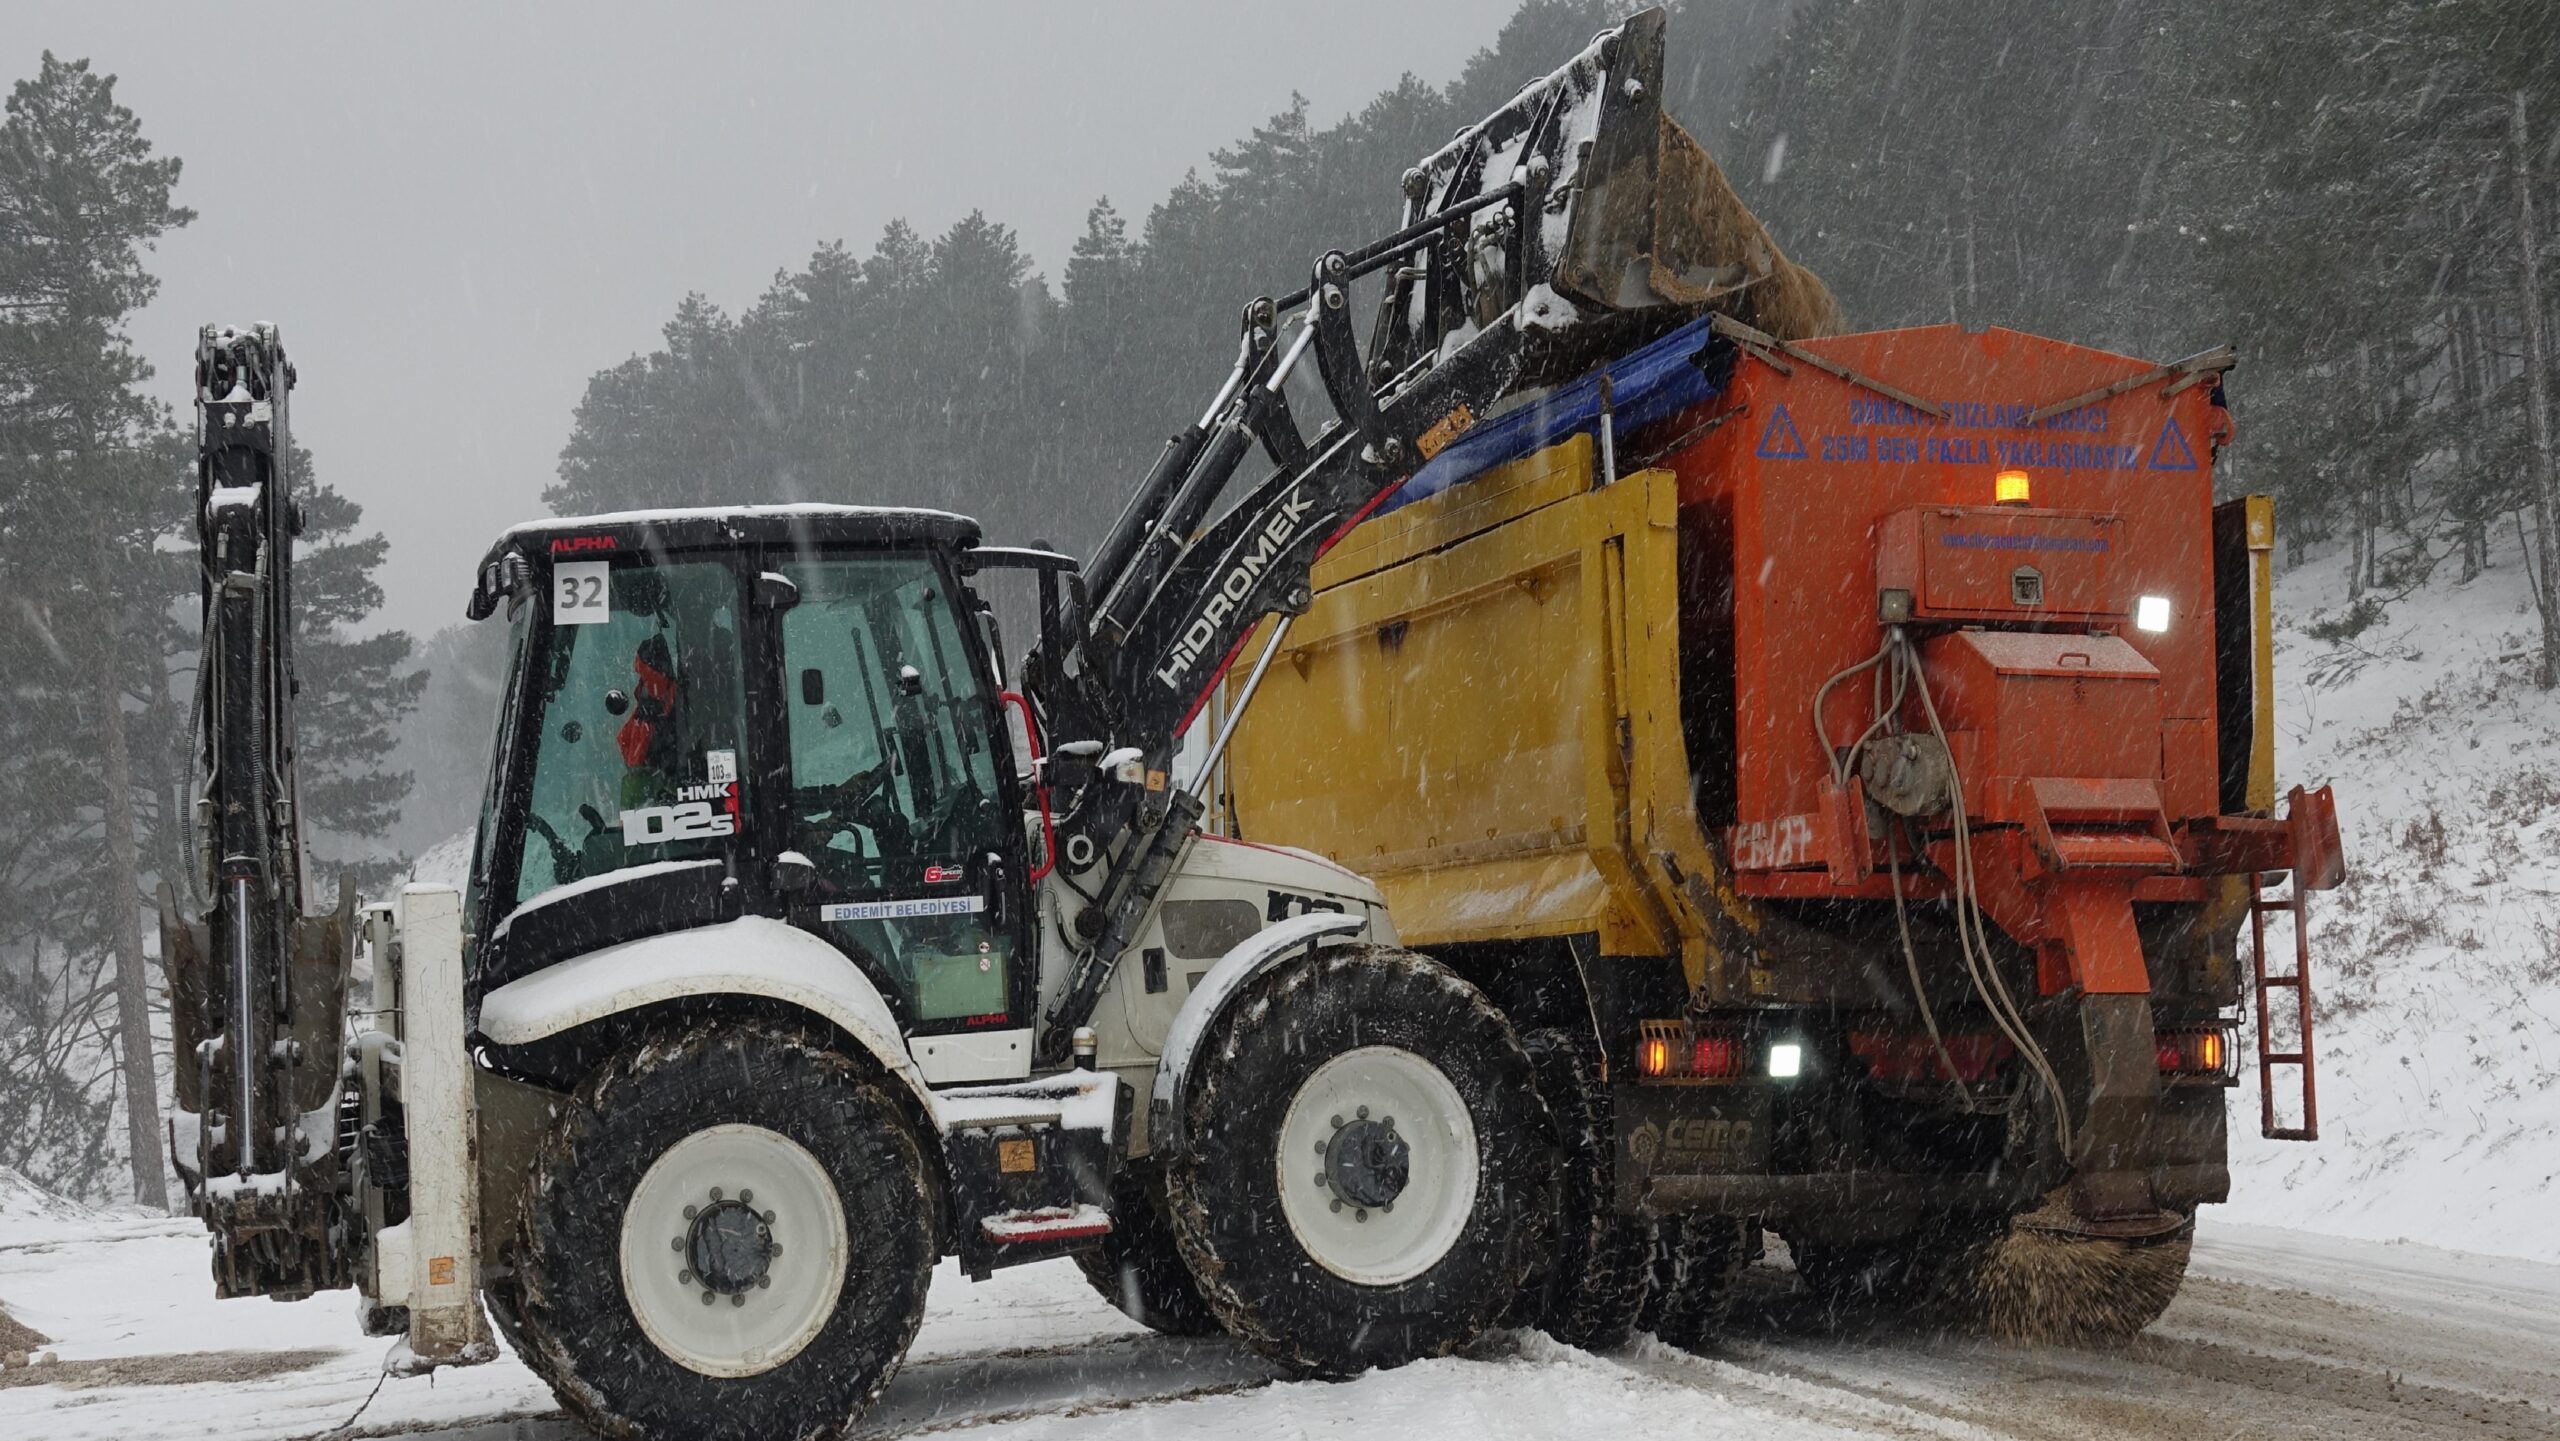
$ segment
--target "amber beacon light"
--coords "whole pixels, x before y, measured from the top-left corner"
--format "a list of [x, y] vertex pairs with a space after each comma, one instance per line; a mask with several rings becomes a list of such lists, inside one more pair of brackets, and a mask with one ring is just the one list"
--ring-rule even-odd
[[2032, 483], [2029, 473], [2020, 469], [2008, 469], [1998, 472], [1995, 478], [1995, 504], [2025, 506], [2031, 504]]

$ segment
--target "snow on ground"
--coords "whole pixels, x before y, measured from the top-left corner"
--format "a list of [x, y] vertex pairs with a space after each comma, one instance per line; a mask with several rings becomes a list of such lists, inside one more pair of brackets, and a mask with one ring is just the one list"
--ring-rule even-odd
[[[2322, 642], [2303, 626], [2348, 607], [2343, 557], [2319, 556], [2278, 581], [2278, 785], [2334, 783], [2350, 868], [2346, 885], [2311, 901], [2321, 1141], [2311, 1145], [2261, 1140], [2254, 1063], [2233, 1099], [2234, 1219], [2560, 1261], [2560, 958], [2560, 697], [2530, 685], [2538, 626], [2521, 558], [2510, 545], [2478, 580], [2454, 586], [2449, 571], [2350, 641]], [[2289, 965], [2289, 926], [2269, 933]], [[2292, 1104], [2279, 1070], [2279, 1101]]]
[[[859, 1433], [868, 1439], [951, 1433], [991, 1441], [1124, 1437], [1561, 1441], [1561, 1437], [1944, 1438], [2137, 1438], [2190, 1441], [2199, 1436], [2461, 1438], [2560, 1437], [2560, 1267], [2208, 1222], [2186, 1291], [2152, 1333], [2120, 1353], [2027, 1348], [1841, 1320], [1810, 1308], [1779, 1264], [1752, 1270], [1727, 1340], [1698, 1355], [1642, 1339], [1610, 1353], [1581, 1352], [1532, 1333], [1498, 1333], [1464, 1355], [1337, 1383], [1285, 1381], [1233, 1342], [1155, 1337], [1103, 1305], [1065, 1262], [1026, 1267], [977, 1285], [944, 1268], [915, 1349]], [[206, 1435], [260, 1441], [339, 1435], [473, 1441], [578, 1441], [584, 1434], [515, 1360], [376, 1383], [388, 1341], [359, 1337], [347, 1292], [296, 1303], [211, 1300], [204, 1234], [188, 1221], [11, 1214], [0, 1215], [0, 1298], [55, 1341], [53, 1361], [0, 1373], [0, 1437], [42, 1441]]]
[[[947, 1265], [936, 1275], [929, 1318], [908, 1361], [866, 1427], [866, 1434], [895, 1435], [974, 1424], [1003, 1437], [1128, 1435], [1132, 1405], [1147, 1406], [1149, 1434], [1219, 1436], [1278, 1427], [1284, 1434], [1545, 1439], [1601, 1426], [1613, 1435], [1670, 1425], [1689, 1435], [1741, 1421], [1776, 1441], [1842, 1433], [1801, 1425], [1530, 1336], [1504, 1338], [1485, 1360], [1439, 1360], [1341, 1385], [1278, 1382], [1268, 1366], [1232, 1343], [1156, 1338], [1099, 1301], [1071, 1266], [1055, 1263], [1016, 1270], [975, 1286]], [[389, 1434], [556, 1413], [550, 1393], [515, 1360], [386, 1382], [367, 1406], [389, 1340], [360, 1336], [349, 1291], [292, 1303], [212, 1300], [201, 1227], [175, 1220], [24, 1224], [0, 1220], [0, 1299], [48, 1337], [66, 1386], [24, 1384], [47, 1372], [0, 1373], [0, 1435], [46, 1441], [209, 1434], [251, 1441], [328, 1433], [361, 1412], [360, 1433]], [[528, 1436], [584, 1435], [558, 1418]]]

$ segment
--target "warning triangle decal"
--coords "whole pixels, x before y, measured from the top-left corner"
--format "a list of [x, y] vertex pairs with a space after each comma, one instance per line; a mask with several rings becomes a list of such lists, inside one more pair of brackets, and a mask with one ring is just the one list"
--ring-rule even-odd
[[2177, 420], [2173, 416], [2167, 423], [2150, 454], [2149, 467], [2156, 470], [2192, 471], [2197, 468], [2196, 458]]
[[1757, 457], [1767, 459], [1801, 460], [1808, 458], [1805, 443], [1792, 421], [1786, 406], [1782, 403], [1777, 406], [1758, 443]]

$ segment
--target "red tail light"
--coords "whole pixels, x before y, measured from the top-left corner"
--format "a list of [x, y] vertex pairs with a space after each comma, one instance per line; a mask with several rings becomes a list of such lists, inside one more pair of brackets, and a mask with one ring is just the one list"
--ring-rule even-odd
[[2155, 1034], [2155, 1050], [2159, 1071], [2165, 1079], [2207, 1083], [2236, 1084], [2237, 1066], [2236, 1024], [2158, 1030]]
[[1701, 1079], [1729, 1079], [1741, 1073], [1741, 1047], [1732, 1037], [1719, 1035], [1698, 1035], [1692, 1043], [1692, 1074]]
[[1743, 1079], [1750, 1071], [1755, 1053], [1753, 1045], [1739, 1033], [1679, 1020], [1641, 1021], [1636, 1056], [1639, 1078], [1647, 1082], [1670, 1083], [1726, 1082]]

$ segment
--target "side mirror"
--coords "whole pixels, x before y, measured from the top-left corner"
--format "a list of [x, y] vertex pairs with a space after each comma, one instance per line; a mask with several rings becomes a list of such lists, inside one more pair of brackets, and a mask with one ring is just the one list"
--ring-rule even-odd
[[897, 682], [899, 693], [904, 696], [913, 697], [921, 695], [923, 689], [922, 678], [919, 671], [911, 665], [901, 664], [898, 669]]
[[1043, 758], [1040, 767], [1042, 784], [1070, 792], [1080, 790], [1094, 782], [1100, 776], [1098, 763], [1104, 748], [1101, 741], [1085, 740], [1061, 744]]
[[786, 851], [773, 862], [773, 883], [777, 891], [786, 894], [796, 894], [808, 889], [815, 880], [816, 870], [813, 862], [797, 851]]
[[981, 600], [975, 613], [990, 664], [996, 676], [999, 690], [1005, 687], [1005, 663], [1000, 627], [992, 609]]
[[754, 603], [761, 609], [786, 610], [796, 605], [800, 598], [799, 586], [787, 577], [773, 571], [765, 571], [758, 576], [754, 591]]

